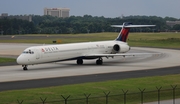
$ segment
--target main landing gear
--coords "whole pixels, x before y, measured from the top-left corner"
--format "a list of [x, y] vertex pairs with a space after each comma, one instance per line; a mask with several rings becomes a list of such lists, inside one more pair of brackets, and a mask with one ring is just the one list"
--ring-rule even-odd
[[82, 65], [83, 63], [83, 59], [77, 59], [77, 63], [78, 65]]
[[[102, 65], [103, 64], [103, 60], [100, 56], [100, 59], [99, 57], [97, 61], [96, 59], [96, 64], [98, 65]], [[78, 65], [82, 65], [83, 63], [83, 59], [77, 59], [77, 63]]]
[[24, 70], [28, 70], [27, 65], [22, 65], [23, 69]]
[[98, 58], [100, 59], [96, 60], [96, 64], [98, 65], [102, 65], [103, 63], [103, 59], [102, 58]]

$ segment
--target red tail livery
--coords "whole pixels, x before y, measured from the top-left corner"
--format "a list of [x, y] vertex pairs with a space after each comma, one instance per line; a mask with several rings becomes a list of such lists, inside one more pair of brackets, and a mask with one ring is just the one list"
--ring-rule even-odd
[[127, 40], [130, 29], [130, 28], [137, 27], [152, 27], [156, 25], [132, 25], [132, 23], [126, 22], [124, 23], [122, 24], [124, 25], [110, 25], [113, 27], [122, 27], [122, 28], [117, 38], [115, 39], [118, 41], [126, 42]]

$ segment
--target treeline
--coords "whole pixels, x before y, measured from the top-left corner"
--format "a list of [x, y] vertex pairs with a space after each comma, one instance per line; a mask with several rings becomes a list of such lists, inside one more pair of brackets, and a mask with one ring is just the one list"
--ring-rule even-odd
[[3, 35], [7, 35], [22, 34], [28, 34], [35, 33], [36, 29], [36, 27], [33, 22], [29, 22], [24, 20], [18, 19], [13, 19], [3, 18], [1, 19], [0, 20], [0, 34]]
[[0, 19], [0, 33], [5, 35], [10, 34], [66, 34], [89, 33], [108, 32], [117, 32], [121, 29], [117, 28], [113, 28], [109, 26], [112, 25], [120, 25], [124, 23], [122, 22], [131, 22], [134, 24], [144, 25], [147, 24], [152, 25], [156, 25], [156, 27], [150, 28], [140, 29], [142, 28], [132, 28], [131, 31], [134, 32], [156, 32], [174, 30], [180, 30], [180, 25], [176, 25], [173, 27], [166, 25], [166, 21], [176, 21], [179, 19], [169, 17], [161, 18], [163, 17], [151, 16], [129, 16], [121, 18], [112, 18], [98, 17], [96, 16], [94, 17], [90, 15], [78, 16], [72, 16], [68, 18], [61, 18], [49, 16], [41, 16], [36, 15], [32, 16], [32, 22], [24, 21], [26, 20], [4, 18]]

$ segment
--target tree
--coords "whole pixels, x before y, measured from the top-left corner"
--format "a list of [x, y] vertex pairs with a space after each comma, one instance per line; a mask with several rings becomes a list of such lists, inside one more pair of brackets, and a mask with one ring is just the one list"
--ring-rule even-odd
[[180, 31], [180, 24], [177, 24], [173, 26], [173, 30]]
[[[116, 17], [118, 18], [106, 18], [102, 16], [100, 17], [88, 15], [80, 16], [71, 16], [67, 18], [61, 18], [49, 16], [48, 15], [44, 16], [33, 15], [32, 18], [32, 22], [30, 22], [18, 19], [14, 19], [2, 18], [0, 20], [0, 31], [3, 31], [3, 34], [31, 34], [31, 33], [35, 34], [39, 33], [44, 34], [57, 34], [82, 33], [89, 33], [106, 32], [110, 32], [119, 31], [119, 29], [110, 27], [110, 25], [120, 25], [124, 23], [122, 22], [132, 22], [133, 24], [142, 25], [148, 24], [151, 25], [156, 25], [156, 27], [150, 28], [145, 28], [144, 27], [143, 32], [157, 31], [165, 31], [169, 30], [178, 29], [178, 25], [172, 28], [166, 25], [166, 21], [169, 20], [178, 20], [178, 19], [170, 17], [165, 17], [165, 18], [154, 16], [127, 16], [122, 18]], [[131, 29], [132, 32], [138, 32], [141, 30], [134, 28], [136, 29]]]

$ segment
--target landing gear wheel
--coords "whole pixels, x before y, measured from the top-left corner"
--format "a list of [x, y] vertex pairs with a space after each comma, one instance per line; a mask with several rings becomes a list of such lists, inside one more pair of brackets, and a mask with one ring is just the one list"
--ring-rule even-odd
[[82, 65], [83, 64], [83, 60], [81, 59], [77, 59], [77, 63], [78, 65]]
[[27, 65], [22, 65], [23, 69], [24, 70], [28, 70]]
[[98, 65], [102, 65], [103, 63], [103, 62], [102, 58], [98, 58], [100, 59], [96, 60], [96, 64]]

